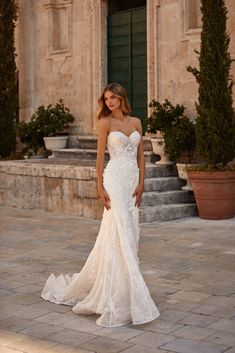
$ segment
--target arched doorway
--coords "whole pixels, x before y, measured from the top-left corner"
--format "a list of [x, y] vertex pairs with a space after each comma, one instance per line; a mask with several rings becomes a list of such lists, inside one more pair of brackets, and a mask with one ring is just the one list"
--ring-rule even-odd
[[123, 85], [127, 89], [129, 98], [132, 106], [132, 115], [140, 118], [142, 122], [144, 131], [146, 128], [147, 104], [147, 50], [146, 17], [146, 1], [140, 0], [129, 0], [125, 1], [111, 0], [109, 3], [108, 28], [108, 82], [116, 81]]

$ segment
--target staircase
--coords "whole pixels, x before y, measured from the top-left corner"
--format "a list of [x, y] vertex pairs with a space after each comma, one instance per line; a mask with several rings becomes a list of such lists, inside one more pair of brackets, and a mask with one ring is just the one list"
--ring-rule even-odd
[[181, 186], [185, 185], [182, 180], [178, 178], [177, 170], [175, 166], [158, 166], [154, 164], [146, 163], [145, 190], [142, 197], [142, 204], [140, 210], [140, 222], [142, 223], [147, 222], [162, 221], [193, 216], [197, 216], [197, 210], [194, 199], [193, 192], [181, 190]]
[[[181, 186], [185, 185], [182, 180], [178, 178], [177, 170], [175, 166], [155, 165], [155, 161], [157, 160], [157, 156], [153, 154], [150, 140], [144, 138], [144, 150], [146, 164], [145, 181], [145, 189], [142, 198], [142, 204], [140, 210], [140, 223], [159, 221], [195, 216], [197, 215], [197, 210], [193, 194], [192, 192], [181, 190]], [[80, 160], [82, 166], [95, 166], [97, 143], [97, 138], [94, 136], [77, 136], [77, 147], [58, 150], [53, 151], [56, 159], [73, 159]], [[105, 156], [106, 164], [109, 159], [107, 150]]]

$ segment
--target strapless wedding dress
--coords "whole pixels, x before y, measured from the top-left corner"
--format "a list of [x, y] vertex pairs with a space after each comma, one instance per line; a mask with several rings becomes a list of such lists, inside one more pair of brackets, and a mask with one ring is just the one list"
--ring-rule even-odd
[[57, 277], [53, 274], [49, 276], [41, 293], [41, 297], [52, 302], [72, 306], [73, 313], [82, 314], [101, 314], [96, 321], [98, 326], [113, 327], [124, 325], [128, 323], [137, 324], [142, 324], [153, 320], [160, 315], [158, 310], [152, 299], [139, 269], [138, 255], [139, 231], [139, 210], [135, 205], [135, 200], [132, 196], [138, 184], [139, 178], [139, 171], [137, 163], [137, 150], [141, 138], [138, 131], [133, 131], [129, 137], [120, 131], [111, 131], [108, 136], [108, 148], [110, 159], [104, 171], [103, 178], [103, 185], [110, 198], [110, 210], [104, 209], [101, 225], [95, 244], [83, 268], [79, 273], [75, 273], [71, 276], [62, 274]]

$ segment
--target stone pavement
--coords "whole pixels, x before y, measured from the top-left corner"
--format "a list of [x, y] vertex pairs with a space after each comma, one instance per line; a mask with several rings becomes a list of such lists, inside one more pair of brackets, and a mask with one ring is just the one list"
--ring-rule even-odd
[[70, 307], [46, 302], [39, 295], [50, 272], [57, 274], [78, 272], [82, 267], [95, 241], [99, 229], [100, 221], [80, 217], [4, 207], [0, 207], [0, 353], [114, 353], [118, 352], [131, 353], [235, 353], [235, 219], [223, 221], [208, 221], [192, 218], [141, 225], [140, 252], [141, 270], [161, 314], [159, 318], [148, 324], [107, 329], [96, 326], [94, 316], [79, 316], [72, 312]]

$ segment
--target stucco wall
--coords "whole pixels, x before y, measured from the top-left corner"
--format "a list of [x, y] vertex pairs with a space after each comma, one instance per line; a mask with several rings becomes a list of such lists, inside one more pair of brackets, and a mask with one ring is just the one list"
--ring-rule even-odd
[[[195, 101], [198, 95], [198, 86], [193, 75], [186, 70], [187, 66], [198, 67], [198, 61], [194, 50], [200, 50], [200, 28], [188, 30], [187, 25], [188, 8], [185, 0], [179, 1], [175, 1], [163, 0], [158, 8], [158, 35], [156, 39], [158, 42], [157, 48], [158, 56], [158, 98], [161, 101], [166, 98], [175, 103], [185, 104], [188, 114], [193, 118], [195, 115]], [[234, 0], [228, 0], [227, 3], [229, 11], [229, 15], [228, 30], [231, 34], [231, 50], [232, 56], [235, 61], [235, 4]], [[235, 62], [232, 63], [232, 72], [235, 78]], [[234, 100], [235, 98], [235, 90], [234, 92]]]
[[[39, 104], [46, 104], [54, 103], [60, 98], [64, 99], [65, 104], [69, 106], [76, 119], [72, 130], [72, 134], [96, 134], [97, 130], [96, 120], [97, 98], [107, 81], [107, 32], [106, 28], [107, 0], [88, 0], [84, 1], [66, 0], [32, 0], [28, 1], [18, 0], [19, 16], [16, 33], [17, 63], [19, 70], [20, 100], [20, 119], [28, 121]], [[188, 0], [147, 0], [148, 62], [148, 102], [153, 98], [160, 100], [167, 98], [174, 103], [184, 104], [187, 108], [187, 113], [193, 118], [195, 114], [195, 102], [198, 92], [198, 87], [193, 76], [185, 70], [188, 65], [197, 66], [198, 62], [194, 50], [200, 48], [200, 30], [188, 31], [187, 22]], [[231, 34], [231, 56], [235, 59], [235, 0], [227, 0], [229, 15], [228, 29]], [[235, 60], [232, 66], [232, 72], [235, 78]]]
[[[73, 133], [91, 133], [96, 129], [95, 122], [95, 112], [97, 108], [97, 98], [101, 88], [107, 82], [101, 66], [106, 65], [106, 51], [102, 43], [106, 43], [106, 32], [102, 29], [106, 27], [105, 18], [106, 2], [97, 0], [75, 1], [70, 0], [56, 1], [45, 0], [41, 1], [33, 0], [29, 1], [19, 0], [19, 20], [17, 26], [16, 39], [18, 51], [18, 59], [20, 90], [20, 120], [29, 120], [36, 107], [40, 104], [46, 104], [55, 103], [59, 98], [63, 98], [65, 104], [69, 106], [76, 119], [73, 129]], [[103, 42], [100, 38], [102, 32]]]

